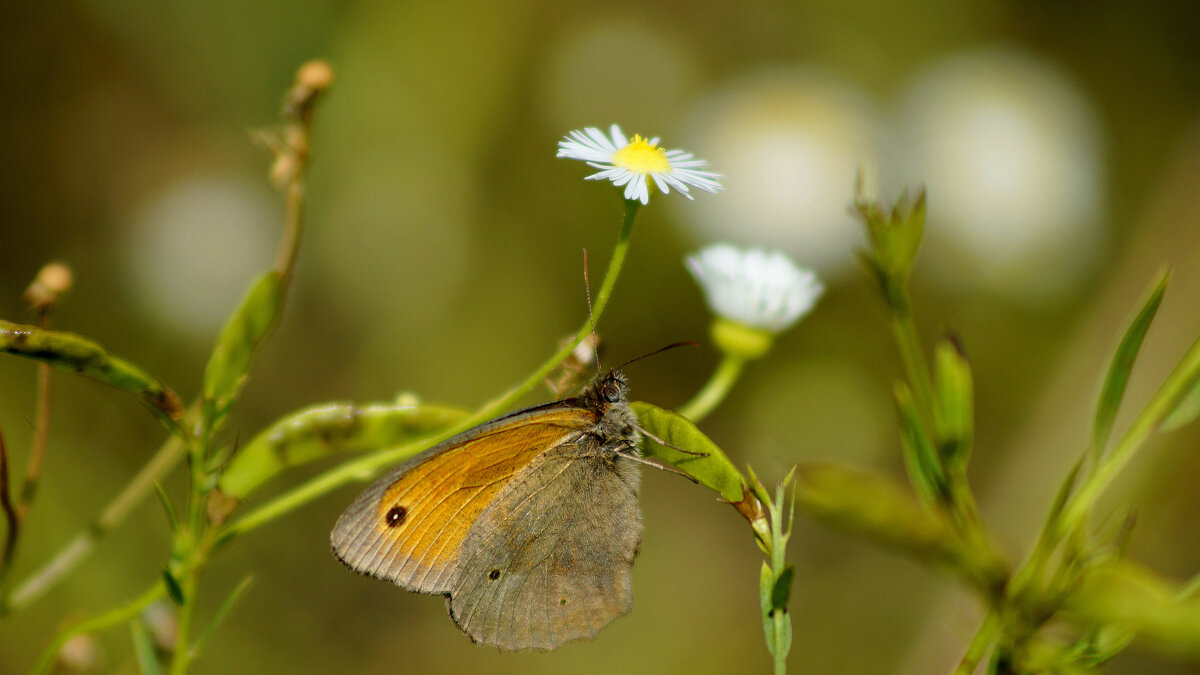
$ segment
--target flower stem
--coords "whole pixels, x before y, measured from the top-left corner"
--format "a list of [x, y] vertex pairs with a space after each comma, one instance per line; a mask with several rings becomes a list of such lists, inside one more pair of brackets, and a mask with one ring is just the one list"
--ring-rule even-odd
[[709, 379], [690, 401], [679, 408], [677, 412], [693, 421], [699, 421], [711, 413], [728, 394], [738, 379], [746, 364], [746, 360], [726, 353]]
[[113, 609], [106, 613], [81, 622], [59, 633], [43, 653], [33, 670], [34, 675], [50, 672], [61, 649], [70, 639], [76, 636], [97, 631], [133, 618], [163, 595], [165, 590], [160, 581], [128, 604]]

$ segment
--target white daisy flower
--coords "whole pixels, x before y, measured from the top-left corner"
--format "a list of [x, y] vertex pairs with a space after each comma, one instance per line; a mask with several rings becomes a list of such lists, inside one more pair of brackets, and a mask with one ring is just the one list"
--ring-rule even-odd
[[715, 244], [686, 259], [686, 265], [701, 287], [713, 312], [720, 317], [736, 323], [774, 333], [783, 332], [810, 311], [823, 291], [822, 283], [813, 272], [796, 264], [783, 252], [758, 249], [743, 250], [729, 244]]
[[609, 179], [617, 186], [625, 186], [624, 198], [648, 204], [650, 189], [647, 178], [652, 179], [656, 188], [664, 193], [670, 193], [671, 187], [690, 200], [689, 185], [714, 194], [722, 188], [717, 180], [721, 175], [698, 169], [707, 165], [706, 160], [694, 159], [692, 154], [679, 149], [667, 151], [658, 146], [659, 137], [646, 139], [635, 134], [632, 143], [625, 137], [617, 124], [610, 127], [610, 136], [605, 136], [599, 129], [592, 127], [572, 131], [559, 142], [557, 156], [585, 161], [591, 166], [602, 170], [586, 178], [596, 180]]

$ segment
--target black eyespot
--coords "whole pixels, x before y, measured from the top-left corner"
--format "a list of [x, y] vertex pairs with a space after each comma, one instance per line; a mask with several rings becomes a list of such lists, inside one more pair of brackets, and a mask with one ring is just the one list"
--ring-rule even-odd
[[407, 515], [407, 510], [402, 506], [395, 506], [388, 511], [385, 517], [385, 523], [390, 528], [394, 528], [404, 523]]
[[564, 605], [564, 607], [567, 603], [567, 599], [565, 598], [561, 598], [560, 601], [560, 605]]
[[493, 581], [499, 578], [500, 574], [500, 569], [492, 569], [488, 574], [488, 578]]

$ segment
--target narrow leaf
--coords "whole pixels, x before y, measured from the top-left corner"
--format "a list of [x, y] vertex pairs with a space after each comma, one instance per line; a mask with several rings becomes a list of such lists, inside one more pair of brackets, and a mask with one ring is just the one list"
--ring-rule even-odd
[[0, 320], [0, 351], [40, 361], [61, 369], [70, 371], [135, 395], [154, 412], [175, 422], [183, 417], [183, 405], [177, 395], [163, 383], [132, 364], [111, 354], [97, 342], [71, 332], [49, 330]]
[[347, 402], [329, 402], [308, 407], [283, 417], [258, 434], [238, 452], [220, 478], [219, 487], [226, 495], [242, 500], [259, 486], [286, 468], [298, 466], [336, 452], [367, 452], [406, 443], [441, 431], [466, 417], [468, 413], [460, 409], [422, 404], [409, 396], [390, 402], [359, 405]]
[[912, 484], [918, 495], [927, 503], [945, 503], [948, 497], [945, 476], [931, 443], [924, 431], [917, 414], [911, 391], [905, 383], [896, 382], [894, 392], [900, 423], [901, 441], [904, 460]]
[[169, 598], [178, 606], [182, 606], [186, 603], [185, 595], [179, 583], [169, 569], [163, 568], [161, 575]]
[[1163, 268], [1157, 275], [1151, 289], [1137, 314], [1128, 326], [1109, 367], [1098, 402], [1093, 424], [1092, 451], [1097, 458], [1103, 455], [1110, 436], [1114, 420], [1124, 395], [1130, 374], [1147, 332], [1161, 303], [1170, 277], [1169, 270]]
[[792, 630], [790, 614], [784, 611], [778, 611], [773, 615], [776, 638], [776, 650], [773, 654], [775, 657], [777, 672], [784, 672], [782, 669], [786, 662], [786, 658], [790, 650], [792, 639]]
[[642, 444], [643, 451], [679, 469], [702, 484], [719, 493], [726, 502], [740, 502], [743, 498], [743, 486], [747, 481], [720, 448], [689, 420], [678, 414], [644, 402], [636, 401], [631, 404], [641, 426], [671, 446], [663, 446], [649, 438], [644, 438]]
[[1179, 590], [1150, 571], [1124, 560], [1115, 559], [1088, 572], [1066, 600], [1065, 607], [1082, 624], [1093, 627], [1114, 625], [1136, 630], [1139, 637], [1166, 653], [1200, 659], [1200, 601], [1180, 598]]
[[279, 275], [272, 270], [259, 276], [251, 285], [241, 303], [223, 328], [206, 366], [203, 385], [205, 417], [213, 427], [222, 419], [245, 381], [255, 350], [272, 328], [279, 310], [282, 288]]
[[1200, 416], [1200, 382], [1196, 382], [1189, 390], [1164, 420], [1160, 427], [1160, 431], [1171, 431], [1184, 426]]
[[775, 582], [771, 594], [771, 600], [772, 610], [786, 612], [790, 598], [792, 583], [794, 575], [794, 566], [788, 563]]
[[246, 575], [232, 590], [227, 596], [219, 608], [191, 651], [191, 655], [194, 659], [203, 647], [215, 633], [220, 624], [240, 598], [247, 592], [253, 583], [252, 575]]
[[135, 659], [138, 665], [139, 672], [143, 675], [161, 675], [161, 667], [155, 649], [152, 637], [144, 623], [139, 617], [129, 621]]
[[760, 606], [765, 640], [769, 653], [776, 654], [776, 636], [774, 622], [772, 615], [772, 603], [773, 575], [767, 563], [763, 562], [761, 567], [759, 588], [760, 592]]
[[935, 401], [934, 418], [937, 449], [943, 464], [950, 472], [955, 473], [965, 469], [969, 459], [973, 438], [973, 380], [969, 362], [955, 339], [949, 336], [939, 341], [934, 350]]
[[157, 495], [166, 515], [172, 532], [178, 531], [178, 522], [176, 513], [171, 503], [169, 498], [161, 484], [156, 479], [153, 483]]
[[990, 550], [973, 544], [959, 536], [941, 508], [935, 505], [927, 506], [918, 501], [908, 489], [889, 478], [829, 463], [813, 462], [800, 465], [794, 494], [800, 507], [812, 516], [837, 529], [861, 535], [877, 543], [944, 564], [982, 588], [988, 589], [1006, 574], [1004, 563]]

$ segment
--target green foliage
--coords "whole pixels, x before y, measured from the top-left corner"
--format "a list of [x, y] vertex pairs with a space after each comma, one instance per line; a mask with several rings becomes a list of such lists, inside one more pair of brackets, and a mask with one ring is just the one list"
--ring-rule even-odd
[[467, 417], [468, 412], [454, 408], [421, 404], [410, 398], [402, 397], [394, 402], [359, 405], [351, 402], [333, 402], [314, 405], [285, 416], [262, 431], [238, 451], [229, 467], [221, 475], [218, 486], [225, 494], [242, 500], [260, 485], [282, 471], [339, 452], [360, 453], [410, 442], [448, 428]]
[[[907, 284], [924, 213], [923, 194], [909, 207], [905, 199], [890, 210], [859, 197], [854, 204], [868, 231], [871, 248], [861, 256], [881, 287], [908, 380], [894, 385], [904, 458], [918, 502], [884, 479], [829, 466], [804, 467], [797, 495], [808, 511], [833, 525], [942, 564], [977, 585], [990, 612], [955, 673], [971, 674], [991, 647], [990, 673], [1091, 673], [1129, 644], [1136, 634], [1166, 650], [1196, 658], [1200, 655], [1199, 606], [1152, 573], [1124, 560], [1126, 527], [1107, 535], [1089, 529], [1098, 497], [1152, 433], [1170, 424], [1188, 422], [1200, 409], [1193, 399], [1200, 375], [1200, 342], [1193, 346], [1107, 456], [1105, 450], [1138, 352], [1165, 293], [1168, 274], [1160, 271], [1116, 350], [1098, 401], [1089, 448], [1064, 479], [1034, 550], [1022, 565], [1010, 571], [995, 553], [984, 525], [977, 513], [966, 473], [973, 441], [973, 379], [970, 366], [956, 340], [942, 340], [934, 347], [932, 372], [927, 367], [912, 318]], [[1048, 628], [1061, 619], [1073, 624], [1078, 635], [1066, 641]]]
[[246, 379], [253, 356], [262, 340], [267, 336], [274, 324], [282, 302], [281, 275], [272, 269], [262, 274], [251, 285], [241, 303], [224, 327], [212, 352], [206, 367], [203, 382], [203, 415], [207, 426], [216, 431], [222, 424], [229, 408]]
[[685, 417], [645, 402], [635, 401], [631, 405], [642, 427], [665, 442], [666, 446], [650, 438], [643, 438], [642, 448], [647, 455], [654, 456], [679, 469], [701, 484], [719, 493], [725, 501], [736, 502], [743, 499], [745, 479], [721, 449]]
[[192, 650], [193, 654], [198, 654], [216, 632], [220, 625], [240, 599], [248, 592], [254, 581], [253, 575], [246, 575], [229, 593], [215, 613], [204, 631], [200, 636]]
[[138, 666], [138, 671], [143, 675], [159, 675], [162, 670], [154, 647], [153, 640], [142, 618], [135, 618], [129, 622], [134, 650], [135, 659]]
[[883, 207], [878, 201], [869, 199], [864, 196], [860, 185], [853, 201], [853, 210], [866, 227], [870, 245], [866, 251], [860, 252], [860, 259], [874, 279], [879, 283], [889, 307], [896, 311], [907, 312], [909, 306], [906, 289], [908, 278], [923, 236], [925, 222], [926, 204], [924, 189], [919, 190], [915, 197], [903, 193], [890, 209]]
[[131, 363], [112, 355], [97, 342], [71, 332], [52, 330], [0, 320], [0, 352], [41, 361], [57, 368], [73, 372], [137, 396], [140, 401], [173, 426], [183, 415], [183, 406], [179, 398], [169, 387]]
[[939, 460], [950, 474], [964, 472], [969, 461], [974, 431], [974, 415], [973, 382], [970, 365], [956, 340], [947, 338], [936, 343], [934, 351], [934, 386], [936, 399], [933, 420]]
[[[773, 346], [772, 335], [719, 318], [712, 334], [725, 359], [683, 416], [642, 401], [631, 405], [643, 430], [643, 456], [669, 465], [720, 496], [747, 520], [764, 555], [757, 586], [764, 639], [776, 673], [784, 673], [793, 638], [789, 607], [796, 571], [786, 558], [796, 502], [816, 520], [954, 573], [986, 604], [987, 616], [956, 672], [974, 674], [990, 654], [988, 673], [1093, 673], [1136, 639], [1173, 655], [1200, 661], [1200, 580], [1183, 588], [1126, 559], [1127, 522], [1097, 530], [1099, 497], [1153, 433], [1185, 424], [1200, 414], [1200, 341], [1193, 345], [1157, 393], [1110, 448], [1114, 425], [1136, 359], [1165, 294], [1168, 274], [1160, 272], [1126, 330], [1109, 367], [1098, 401], [1089, 444], [1064, 480], [1033, 551], [1022, 564], [1010, 567], [976, 508], [968, 474], [975, 438], [975, 375], [960, 343], [950, 336], [935, 342], [928, 362], [914, 320], [908, 283], [924, 232], [926, 201], [922, 190], [888, 207], [857, 194], [853, 206], [865, 227], [870, 246], [859, 255], [881, 292], [906, 378], [892, 386], [908, 487], [884, 476], [827, 463], [807, 463], [791, 471], [770, 494], [751, 468], [744, 474], [692, 420], [706, 416], [728, 394], [747, 361], [765, 356]], [[474, 411], [426, 404], [407, 398], [381, 403], [330, 402], [286, 414], [243, 444], [221, 437], [259, 350], [281, 314], [298, 246], [311, 107], [321, 86], [299, 80], [286, 99], [284, 131], [263, 135], [276, 157], [272, 175], [288, 202], [289, 223], [280, 260], [253, 282], [221, 332], [205, 368], [199, 401], [189, 414], [168, 386], [80, 335], [0, 321], [0, 351], [48, 363], [132, 393], [167, 422], [187, 451], [190, 472], [186, 500], [172, 500], [158, 480], [171, 466], [154, 462], [133, 480], [133, 499], [154, 489], [166, 514], [173, 539], [159, 578], [137, 599], [64, 630], [55, 637], [36, 668], [47, 673], [59, 648], [72, 636], [128, 622], [137, 666], [144, 673], [160, 672], [159, 658], [140, 612], [165, 595], [180, 612], [179, 642], [171, 658], [171, 673], [184, 673], [252, 583], [248, 575], [230, 591], [198, 637], [193, 639], [200, 572], [224, 544], [317, 498], [498, 414], [535, 386], [592, 330], [592, 320], [580, 327], [575, 338], [514, 389]], [[241, 502], [265, 482], [296, 467], [339, 453], [355, 455], [253, 512], [231, 521]], [[626, 201], [622, 229], [594, 309], [597, 319], [609, 300], [626, 253], [638, 204]], [[42, 571], [53, 580], [68, 572], [76, 558]]]
[[1180, 400], [1176, 406], [1163, 421], [1160, 427], [1161, 431], [1172, 431], [1182, 427], [1195, 420], [1200, 414], [1200, 382], [1192, 386]]
[[1108, 370], [1095, 412], [1092, 435], [1092, 449], [1096, 458], [1103, 454], [1108, 442], [1114, 420], [1125, 392], [1126, 386], [1138, 353], [1164, 296], [1170, 275], [1166, 270], [1161, 270], [1149, 294], [1123, 336]]
[[161, 577], [168, 597], [178, 606], [183, 606], [187, 604], [187, 597], [179, 581], [171, 570], [167, 568], [163, 568], [161, 572]]
[[933, 504], [943, 502], [948, 492], [944, 472], [931, 441], [921, 423], [917, 412], [911, 391], [907, 385], [898, 381], [894, 386], [894, 393], [901, 427], [901, 442], [904, 461], [911, 480], [919, 496], [927, 503]]

